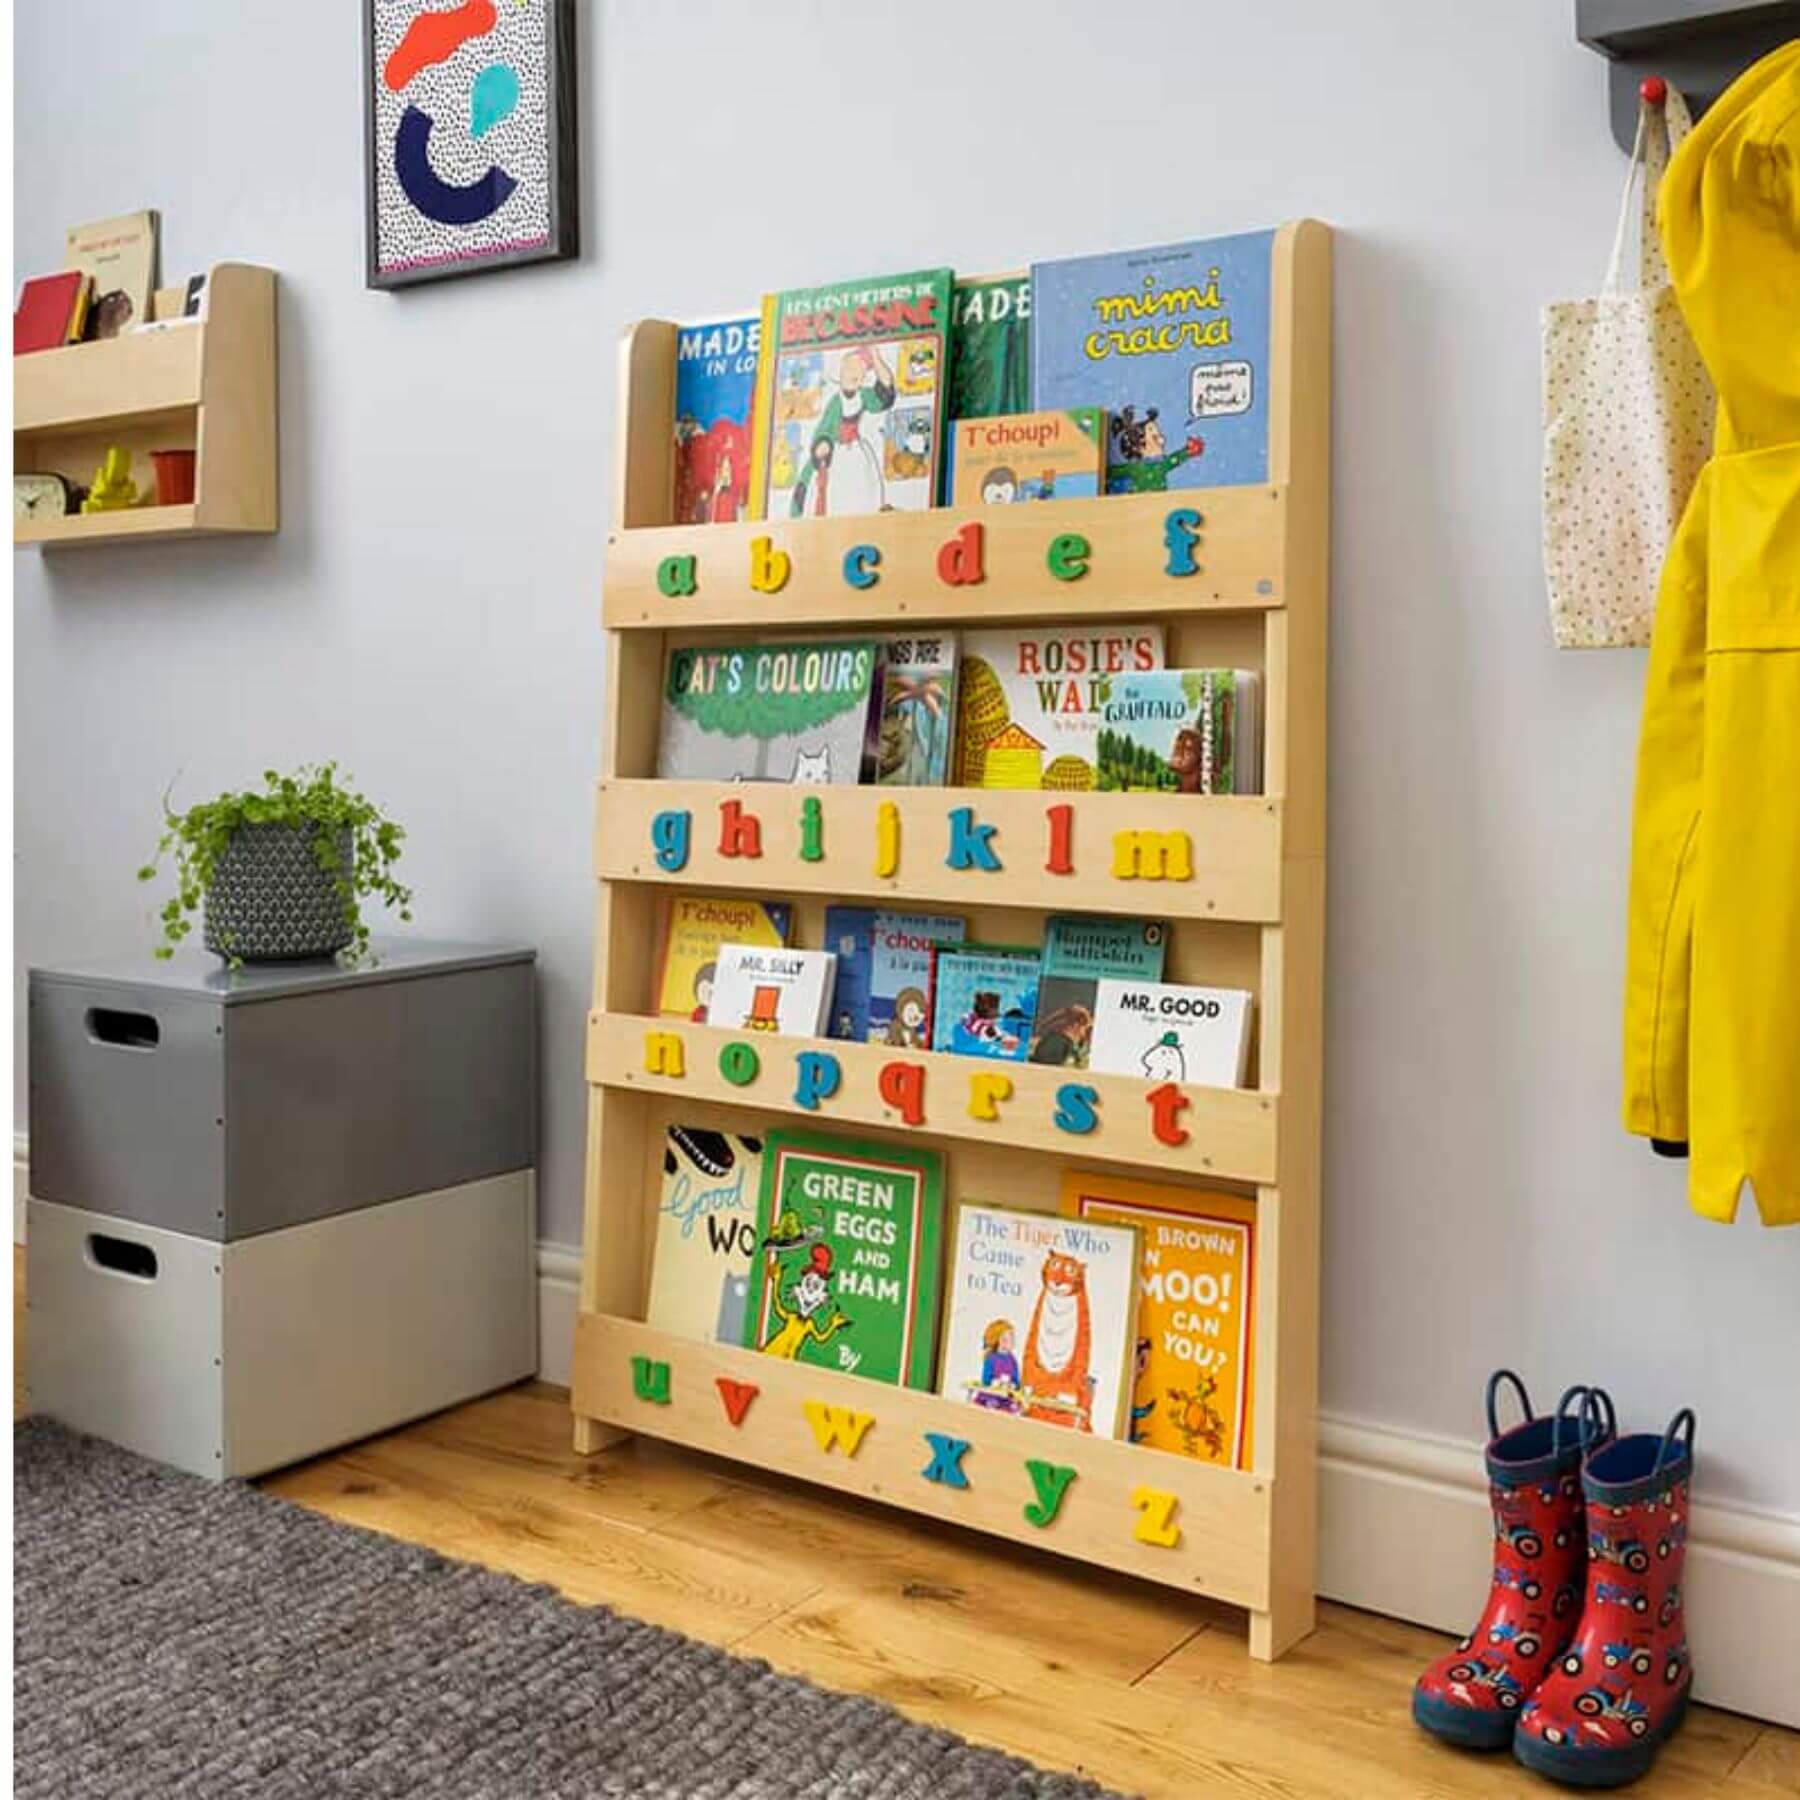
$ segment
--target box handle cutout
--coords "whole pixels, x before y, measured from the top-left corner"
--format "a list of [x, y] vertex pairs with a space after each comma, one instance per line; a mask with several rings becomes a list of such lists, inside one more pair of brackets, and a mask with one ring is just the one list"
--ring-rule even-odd
[[155, 1281], [158, 1269], [158, 1261], [154, 1249], [149, 1245], [99, 1233], [90, 1233], [86, 1239], [90, 1261], [102, 1270], [144, 1281]]
[[86, 1017], [87, 1028], [93, 1041], [109, 1046], [144, 1051], [154, 1050], [160, 1042], [160, 1026], [154, 1017], [145, 1013], [100, 1007], [89, 1008]]

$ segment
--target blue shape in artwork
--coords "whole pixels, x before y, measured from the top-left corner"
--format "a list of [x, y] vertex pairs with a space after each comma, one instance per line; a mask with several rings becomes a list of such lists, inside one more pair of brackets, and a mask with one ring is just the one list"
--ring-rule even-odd
[[467, 226], [489, 217], [512, 195], [518, 183], [496, 164], [468, 185], [456, 186], [443, 182], [431, 168], [426, 150], [434, 122], [428, 114], [409, 104], [402, 116], [395, 136], [394, 161], [396, 177], [409, 202], [423, 215], [444, 225]]
[[508, 117], [518, 105], [520, 90], [518, 75], [509, 65], [496, 63], [485, 68], [475, 77], [471, 92], [471, 134], [478, 140], [488, 130]]

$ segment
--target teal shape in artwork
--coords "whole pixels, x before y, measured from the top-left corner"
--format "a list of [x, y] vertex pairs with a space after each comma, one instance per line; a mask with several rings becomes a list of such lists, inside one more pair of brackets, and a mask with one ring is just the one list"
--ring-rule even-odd
[[494, 63], [481, 70], [474, 80], [471, 93], [471, 133], [478, 140], [489, 129], [505, 120], [517, 107], [519, 99], [519, 80], [514, 68], [502, 63]]

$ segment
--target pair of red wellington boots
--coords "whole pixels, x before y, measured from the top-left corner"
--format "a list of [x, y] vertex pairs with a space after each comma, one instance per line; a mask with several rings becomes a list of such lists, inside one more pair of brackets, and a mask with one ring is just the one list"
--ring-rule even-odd
[[[1642, 1775], [1685, 1716], [1692, 1680], [1681, 1591], [1692, 1470], [1694, 1414], [1684, 1409], [1664, 1432], [1618, 1437], [1612, 1400], [1602, 1388], [1571, 1387], [1553, 1415], [1535, 1416], [1520, 1377], [1503, 1369], [1488, 1381], [1486, 1465], [1496, 1534], [1491, 1596], [1472, 1633], [1419, 1677], [1412, 1702], [1415, 1721], [1443, 1741], [1476, 1750], [1511, 1747], [1517, 1760], [1535, 1772], [1576, 1787], [1618, 1787]], [[1524, 1422], [1502, 1433], [1495, 1412], [1500, 1384], [1511, 1384], [1523, 1409]]]

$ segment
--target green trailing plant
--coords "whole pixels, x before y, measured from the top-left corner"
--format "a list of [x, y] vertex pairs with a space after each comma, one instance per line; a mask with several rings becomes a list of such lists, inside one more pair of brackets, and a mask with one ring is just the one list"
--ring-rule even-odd
[[[358, 958], [366, 952], [370, 935], [361, 904], [375, 898], [410, 922], [411, 891], [392, 874], [406, 833], [365, 796], [339, 783], [336, 762], [302, 766], [290, 775], [265, 770], [262, 790], [229, 791], [177, 813], [166, 792], [163, 799], [164, 828], [151, 861], [138, 870], [139, 881], [154, 881], [166, 856], [172, 858], [177, 888], [161, 907], [162, 940], [154, 953], [165, 960], [192, 929], [193, 917], [203, 906], [221, 860], [240, 826], [284, 826], [304, 833], [320, 869], [332, 878], [351, 933], [350, 954]], [[348, 833], [352, 853], [347, 867], [340, 857], [340, 839]]]

